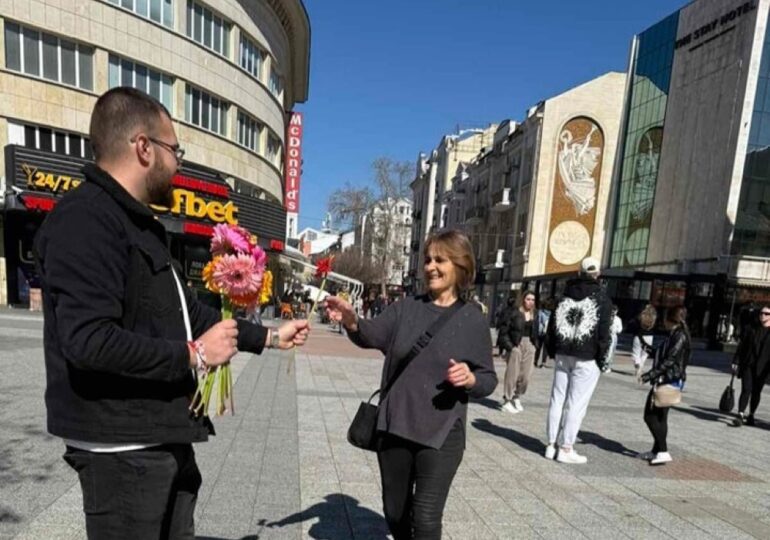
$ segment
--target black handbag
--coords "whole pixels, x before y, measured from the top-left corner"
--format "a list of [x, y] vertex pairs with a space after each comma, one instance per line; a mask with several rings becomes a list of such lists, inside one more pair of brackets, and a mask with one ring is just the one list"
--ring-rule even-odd
[[347, 433], [348, 442], [354, 446], [363, 450], [376, 451], [378, 443], [377, 422], [378, 405], [371, 404], [374, 397], [379, 393], [381, 402], [398, 378], [404, 371], [407, 365], [428, 345], [430, 341], [463, 305], [464, 301], [458, 300], [433, 323], [416, 341], [405, 358], [401, 360], [397, 369], [383, 389], [375, 391], [366, 402], [361, 403], [352, 421]]
[[730, 384], [726, 387], [720, 399], [719, 404], [719, 410], [722, 412], [727, 413], [731, 412], [735, 405], [735, 401], [733, 385], [735, 376], [735, 374], [733, 373], [730, 380]]

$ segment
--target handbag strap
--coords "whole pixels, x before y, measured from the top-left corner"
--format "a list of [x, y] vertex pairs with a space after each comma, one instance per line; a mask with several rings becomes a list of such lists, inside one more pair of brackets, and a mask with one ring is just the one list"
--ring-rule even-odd
[[423, 334], [419, 337], [411, 348], [409, 352], [401, 361], [398, 367], [386, 385], [382, 390], [375, 391], [369, 399], [370, 403], [375, 395], [380, 394], [381, 398], [386, 395], [398, 378], [405, 370], [407, 366], [421, 351], [427, 347], [431, 340], [445, 325], [466, 303], [459, 299], [439, 316]]

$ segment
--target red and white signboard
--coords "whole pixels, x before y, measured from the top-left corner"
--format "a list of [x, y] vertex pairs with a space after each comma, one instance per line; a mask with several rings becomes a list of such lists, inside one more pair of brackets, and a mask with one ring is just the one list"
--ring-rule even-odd
[[285, 155], [285, 191], [284, 204], [287, 212], [292, 213], [298, 213], [299, 207], [299, 195], [301, 175], [302, 159], [302, 148], [303, 118], [302, 113], [292, 112], [289, 117], [286, 140], [287, 144]]

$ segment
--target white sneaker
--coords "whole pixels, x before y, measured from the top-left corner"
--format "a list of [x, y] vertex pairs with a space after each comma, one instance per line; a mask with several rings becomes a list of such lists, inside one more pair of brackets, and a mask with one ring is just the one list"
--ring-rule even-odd
[[518, 412], [522, 412], [524, 409], [519, 398], [514, 398], [513, 401], [513, 406], [516, 408]]
[[650, 465], [662, 465], [667, 463], [672, 462], [673, 459], [669, 452], [660, 452], [650, 461]]
[[545, 453], [544, 454], [545, 458], [549, 460], [553, 460], [555, 458], [557, 449], [555, 444], [548, 444], [545, 449]]
[[510, 401], [507, 401], [501, 408], [502, 411], [507, 412], [511, 414], [516, 414], [520, 412]]
[[573, 449], [566, 453], [562, 448], [558, 453], [556, 460], [561, 463], [574, 464], [585, 464], [587, 461], [587, 457], [580, 455]]
[[653, 452], [649, 451], [650, 452], [641, 452], [636, 455], [637, 458], [643, 460], [650, 461], [655, 458], [657, 454]]

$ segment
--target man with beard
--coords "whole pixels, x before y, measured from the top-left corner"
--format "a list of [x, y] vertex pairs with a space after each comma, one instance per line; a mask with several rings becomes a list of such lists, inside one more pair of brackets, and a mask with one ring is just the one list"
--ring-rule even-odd
[[201, 478], [191, 446], [213, 434], [209, 420], [189, 414], [189, 404], [196, 387], [195, 371], [227, 363], [238, 349], [258, 353], [266, 346], [288, 349], [304, 342], [308, 331], [307, 321], [292, 321], [273, 331], [241, 320], [222, 320], [219, 312], [198, 302], [180, 279], [180, 270], [168, 251], [165, 230], [147, 205], [172, 205], [172, 178], [183, 157], [168, 111], [150, 96], [130, 88], [116, 88], [99, 97], [92, 114], [90, 133], [96, 164], [84, 167], [85, 181], [58, 204], [42, 226], [34, 246], [42, 283], [45, 321], [44, 344], [47, 378], [46, 401], [49, 433], [62, 438], [66, 446], [64, 460], [77, 471], [81, 485], [88, 538], [194, 538], [193, 514]]

